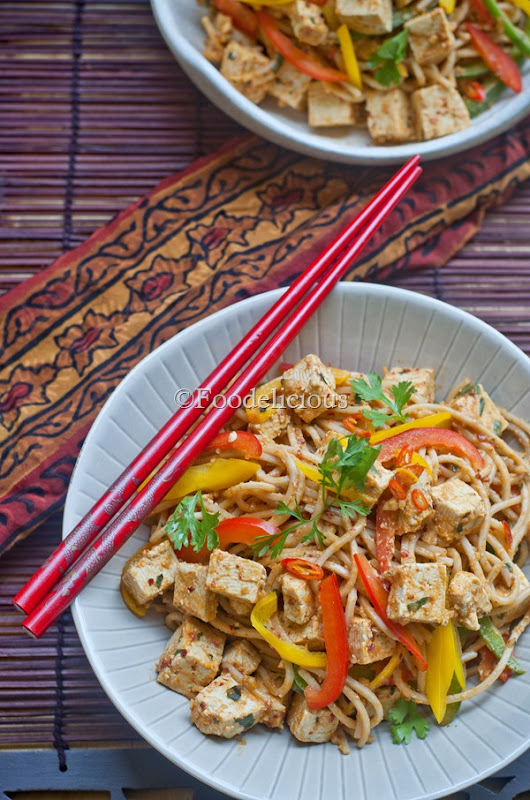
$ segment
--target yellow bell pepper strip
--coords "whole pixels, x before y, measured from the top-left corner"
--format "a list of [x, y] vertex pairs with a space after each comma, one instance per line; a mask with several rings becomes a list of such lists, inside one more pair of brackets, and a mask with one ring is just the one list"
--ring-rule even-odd
[[256, 387], [253, 393], [255, 400], [258, 404], [260, 400], [270, 399], [275, 392], [282, 392], [282, 378], [278, 377], [266, 383]]
[[247, 407], [245, 410], [248, 422], [252, 424], [260, 424], [268, 420], [273, 414], [276, 408], [272, 405], [254, 405], [256, 406]]
[[333, 3], [327, 2], [323, 7], [322, 12], [327, 25], [330, 29], [335, 31], [340, 25], [340, 20], [336, 13]]
[[360, 69], [358, 64], [352, 39], [350, 33], [346, 24], [342, 24], [336, 31], [340, 46], [344, 65], [350, 82], [359, 89], [362, 89], [362, 81]]
[[439, 5], [446, 13], [448, 16], [454, 12], [456, 4], [456, 0], [439, 0]]
[[345, 615], [337, 578], [335, 573], [331, 573], [321, 583], [319, 587], [319, 599], [321, 604], [325, 646], [327, 655], [326, 673], [322, 684], [316, 687], [307, 686], [304, 693], [308, 709], [316, 710], [324, 708], [335, 702], [340, 696], [345, 685], [348, 674], [349, 658], [349, 646]]
[[326, 652], [311, 652], [307, 648], [284, 641], [269, 630], [266, 625], [272, 615], [277, 611], [278, 599], [276, 592], [271, 592], [258, 601], [251, 612], [251, 622], [256, 631], [274, 648], [281, 658], [299, 666], [311, 668], [325, 668], [327, 661]]
[[410, 444], [416, 450], [425, 447], [431, 447], [452, 453], [469, 461], [475, 470], [480, 471], [484, 466], [484, 461], [480, 452], [471, 442], [458, 432], [448, 429], [429, 427], [422, 427], [414, 429], [410, 429], [389, 438], [384, 443], [377, 459], [384, 464], [397, 456], [400, 451], [405, 445]]
[[402, 648], [398, 646], [398, 647], [387, 663], [374, 679], [370, 682], [369, 687], [372, 691], [380, 687], [389, 680], [401, 662], [403, 656], [403, 652]]
[[513, 3], [521, 9], [522, 9], [527, 16], [530, 16], [530, 0], [512, 0]]
[[460, 654], [456, 639], [457, 635], [453, 622], [450, 622], [446, 625], [441, 625], [435, 628], [427, 647], [427, 660], [428, 664], [425, 688], [427, 696], [437, 722], [441, 724], [445, 715], [447, 706], [446, 699], [454, 675], [462, 688], [466, 688]]
[[176, 500], [198, 491], [215, 491], [228, 488], [253, 477], [259, 468], [259, 463], [233, 458], [227, 459], [216, 458], [204, 464], [191, 466], [171, 488], [166, 495], [163, 502]]
[[395, 436], [409, 430], [419, 428], [432, 428], [437, 427], [450, 428], [451, 416], [450, 412], [440, 412], [435, 414], [416, 419], [391, 428], [378, 431], [372, 434], [370, 441], [371, 445], [377, 444], [387, 439]]
[[420, 671], [425, 671], [427, 667], [427, 662], [410, 631], [400, 624], [389, 619], [386, 611], [388, 600], [388, 593], [384, 586], [381, 578], [363, 553], [356, 553], [354, 558], [362, 582], [376, 612], [398, 641], [402, 643], [417, 660]]

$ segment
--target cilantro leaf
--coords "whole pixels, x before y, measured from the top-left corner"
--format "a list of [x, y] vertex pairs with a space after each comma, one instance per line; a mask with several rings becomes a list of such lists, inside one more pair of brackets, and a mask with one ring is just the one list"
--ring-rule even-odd
[[405, 698], [402, 698], [388, 711], [387, 718], [390, 724], [392, 739], [394, 744], [409, 744], [414, 730], [418, 739], [425, 739], [430, 729], [430, 723], [420, 714], [416, 703], [412, 700], [407, 701]]
[[419, 611], [429, 600], [431, 596], [425, 596], [417, 600], [407, 603], [407, 607], [409, 611], [414, 612]]
[[403, 413], [403, 408], [411, 398], [414, 391], [414, 385], [409, 381], [401, 381], [396, 385], [392, 385], [390, 390], [392, 396], [388, 397], [382, 390], [382, 378], [374, 372], [368, 372], [367, 379], [359, 378], [350, 382], [353, 392], [366, 402], [377, 401], [384, 404], [391, 412], [390, 416], [379, 409], [362, 409], [363, 416], [370, 420], [375, 427], [381, 427], [386, 424], [397, 421], [406, 422], [407, 415]]
[[405, 29], [396, 35], [385, 40], [381, 46], [374, 52], [366, 65], [370, 68], [377, 70], [373, 75], [379, 83], [384, 86], [388, 86], [392, 83], [398, 85], [401, 79], [401, 75], [397, 66], [406, 57], [408, 45], [408, 31]]
[[345, 449], [339, 440], [332, 439], [327, 448], [320, 466], [322, 477], [323, 490], [330, 489], [339, 495], [342, 490], [353, 487], [360, 491], [364, 488], [366, 478], [380, 451], [381, 447], [372, 447], [366, 438], [357, 436], [354, 434], [347, 437], [347, 443]]
[[341, 513], [347, 517], [352, 517], [356, 514], [366, 516], [370, 513], [370, 508], [361, 501], [359, 500], [352, 501], [339, 501], [339, 506]]
[[[282, 501], [279, 502], [275, 510], [278, 514], [286, 514], [294, 517], [297, 521], [285, 529], [279, 534], [274, 534], [257, 537], [251, 547], [255, 555], [259, 558], [263, 557], [270, 549], [270, 555], [271, 559], [277, 558], [282, 552], [285, 546], [286, 540], [289, 534], [301, 526], [307, 524], [310, 520], [305, 519], [297, 499], [295, 499], [295, 509], [291, 509]], [[309, 534], [309, 539], [313, 538], [312, 534]], [[303, 537], [302, 541], [305, 541], [307, 537]]]
[[311, 542], [317, 542], [320, 546], [324, 546], [324, 542], [323, 535], [318, 526], [318, 518], [312, 518], [312, 525], [309, 533], [304, 536], [301, 540], [302, 543]]
[[399, 85], [401, 78], [401, 74], [395, 62], [391, 61], [382, 61], [382, 66], [377, 69], [374, 74], [374, 78], [384, 87], [388, 87], [392, 84]]
[[[198, 552], [206, 543], [207, 549], [212, 550], [219, 545], [219, 539], [216, 528], [219, 523], [219, 513], [210, 514], [205, 508], [201, 492], [199, 491], [193, 495], [183, 498], [165, 525], [164, 529], [175, 550], [179, 551], [182, 547], [191, 546]], [[202, 520], [197, 519], [195, 514], [198, 505], [202, 515]]]

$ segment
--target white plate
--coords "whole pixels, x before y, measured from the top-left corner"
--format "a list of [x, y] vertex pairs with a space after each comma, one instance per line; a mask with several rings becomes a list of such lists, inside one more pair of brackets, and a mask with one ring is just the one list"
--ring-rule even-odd
[[[247, 744], [205, 737], [189, 723], [189, 701], [155, 682], [155, 664], [169, 636], [161, 615], [149, 614], [143, 621], [133, 616], [122, 603], [118, 587], [122, 565], [148, 535], [144, 525], [75, 601], [74, 620], [89, 660], [101, 684], [120, 712], [152, 746], [189, 773], [236, 798], [291, 798], [375, 800], [409, 800], [439, 797], [491, 774], [522, 752], [530, 743], [530, 671], [464, 705], [454, 723], [445, 729], [434, 725], [426, 741], [413, 740], [409, 746], [394, 746], [385, 723], [375, 730], [375, 743], [344, 757], [334, 745], [303, 746], [288, 733], [257, 727], [245, 736]], [[291, 361], [313, 351], [327, 361], [352, 369], [367, 370], [393, 364], [435, 367], [440, 396], [465, 375], [484, 384], [495, 400], [530, 419], [530, 361], [514, 344], [479, 320], [455, 308], [412, 292], [358, 282], [340, 284], [284, 355]], [[64, 517], [64, 532], [68, 532], [175, 409], [174, 394], [180, 388], [193, 389], [275, 300], [280, 291], [272, 291], [235, 304], [188, 328], [150, 354], [125, 378], [107, 402], [88, 435], [70, 485]], [[516, 650], [522, 662], [530, 669], [530, 636]]]
[[200, 24], [200, 17], [206, 13], [204, 6], [199, 7], [195, 0], [150, 0], [154, 15], [163, 37], [183, 69], [200, 90], [214, 103], [243, 126], [271, 141], [302, 153], [345, 163], [388, 164], [400, 163], [416, 153], [428, 160], [465, 150], [491, 138], [512, 126], [530, 110], [530, 64], [527, 60], [523, 73], [524, 90], [517, 96], [508, 89], [493, 107], [473, 120], [470, 128], [445, 137], [424, 142], [390, 146], [375, 146], [366, 131], [342, 128], [318, 132], [308, 126], [305, 113], [279, 108], [274, 100], [268, 100], [261, 106], [257, 106], [237, 91], [203, 55], [204, 32]]

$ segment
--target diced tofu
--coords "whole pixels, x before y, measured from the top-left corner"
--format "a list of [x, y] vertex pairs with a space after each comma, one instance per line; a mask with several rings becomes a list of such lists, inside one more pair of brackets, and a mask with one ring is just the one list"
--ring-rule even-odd
[[308, 622], [311, 617], [316, 613], [316, 605], [315, 598], [308, 581], [301, 579], [289, 574], [285, 574], [282, 579], [281, 585], [284, 604], [283, 612], [285, 617], [296, 624], [302, 625]]
[[447, 577], [447, 570], [445, 565], [434, 563], [413, 563], [393, 567], [387, 574], [391, 581], [391, 587], [388, 600], [387, 613], [390, 619], [395, 620], [403, 624], [411, 622], [420, 622], [430, 624], [445, 624], [449, 618], [445, 605]]
[[492, 605], [485, 591], [484, 582], [471, 572], [458, 571], [450, 582], [448, 590], [448, 598], [450, 607], [456, 612], [456, 623], [472, 630], [479, 630], [479, 618], [489, 613], [492, 609]]
[[401, 88], [396, 88], [389, 91], [367, 91], [366, 96], [366, 107], [368, 114], [368, 130], [375, 143], [380, 144], [409, 141], [415, 138], [415, 130], [412, 109], [408, 95]]
[[455, 39], [450, 29], [446, 15], [443, 9], [438, 7], [427, 13], [414, 17], [403, 26], [408, 30], [408, 39], [413, 54], [417, 62], [421, 65], [437, 64], [446, 58], [455, 46]]
[[450, 407], [462, 413], [472, 417], [478, 421], [494, 434], [501, 435], [506, 428], [508, 424], [502, 414], [481, 384], [475, 384], [467, 383], [449, 404]]
[[255, 603], [258, 599], [264, 587], [267, 575], [266, 570], [262, 565], [249, 559], [240, 557], [216, 548], [212, 553], [209, 561], [206, 585], [211, 590], [229, 598], [234, 598]]
[[348, 631], [348, 636], [350, 655], [350, 662], [353, 664], [367, 664], [387, 658], [393, 654], [395, 647], [395, 642], [383, 633], [367, 619], [360, 617], [354, 617], [351, 622]]
[[[395, 534], [400, 535], [411, 533], [421, 530], [424, 526], [433, 516], [433, 503], [431, 494], [432, 480], [428, 472], [424, 470], [415, 482], [408, 487], [406, 497], [402, 500], [392, 497], [385, 502], [383, 506], [384, 510], [394, 510], [398, 512], [395, 521]], [[397, 480], [401, 477], [397, 472]]]
[[123, 583], [139, 605], [146, 605], [172, 585], [174, 581], [177, 559], [169, 541], [163, 540], [157, 545], [146, 549], [136, 558], [131, 562], [122, 577]]
[[291, 732], [299, 741], [306, 742], [322, 743], [330, 740], [338, 725], [338, 720], [328, 708], [317, 710], [309, 710], [303, 696], [296, 693], [293, 697], [287, 716], [287, 723]]
[[220, 667], [225, 640], [225, 635], [193, 617], [186, 617], [180, 629], [175, 632], [169, 641], [158, 664], [158, 681], [173, 690], [190, 698], [194, 697], [200, 690], [214, 679]]
[[420, 139], [427, 140], [451, 134], [470, 126], [471, 122], [469, 112], [460, 94], [456, 89], [435, 84], [424, 88], [419, 89], [412, 93], [412, 104], [415, 116], [417, 134]]
[[414, 392], [411, 398], [411, 402], [420, 403], [433, 403], [435, 398], [435, 391], [434, 370], [427, 368], [418, 369], [414, 368], [393, 367], [391, 370], [386, 372], [382, 381], [382, 390], [389, 396], [391, 396], [391, 387], [396, 386], [402, 382], [411, 382], [414, 388]]
[[[269, 440], [274, 440], [286, 432], [289, 419], [287, 410], [284, 408], [277, 408], [272, 412], [271, 417], [267, 415], [263, 422], [250, 424], [248, 429], [253, 433]], [[265, 417], [267, 412], [263, 412]]]
[[434, 514], [430, 521], [429, 531], [436, 534], [439, 543], [446, 546], [466, 535], [471, 533], [482, 523], [485, 513], [484, 502], [476, 490], [458, 478], [453, 478], [432, 488], [431, 495], [434, 507]]
[[227, 598], [231, 610], [236, 616], [245, 617], [251, 616], [250, 615], [255, 603], [246, 600], [242, 600], [237, 598]]
[[191, 720], [202, 733], [214, 735], [229, 739], [241, 734], [262, 720], [266, 710], [265, 704], [228, 674], [224, 673], [218, 677], [205, 688], [190, 702]]
[[356, 120], [355, 107], [353, 103], [335, 94], [332, 89], [322, 82], [314, 82], [309, 86], [308, 95], [308, 122], [311, 127], [328, 127], [346, 125], [353, 125]]
[[296, 0], [290, 5], [284, 8], [290, 19], [295, 38], [304, 43], [314, 46], [318, 46], [322, 44], [326, 41], [328, 30], [326, 23], [319, 6], [304, 0]]
[[276, 75], [276, 78], [269, 88], [269, 94], [275, 97], [278, 101], [281, 108], [287, 106], [298, 110], [304, 110], [307, 104], [307, 92], [312, 79], [285, 60]]
[[324, 647], [323, 626], [321, 612], [316, 612], [307, 623], [300, 625], [291, 622], [287, 619], [284, 620], [284, 628], [289, 633], [291, 641], [296, 644], [300, 644], [307, 647], [311, 650], [320, 650]]
[[217, 613], [218, 597], [206, 587], [206, 582], [208, 569], [206, 565], [178, 561], [175, 574], [175, 583], [173, 601], [173, 605], [186, 613], [197, 617], [206, 623], [214, 619]]
[[310, 422], [325, 411], [337, 405], [338, 397], [335, 391], [335, 379], [332, 371], [329, 367], [325, 366], [318, 356], [311, 354], [304, 358], [283, 374], [282, 383], [287, 404], [291, 408], [306, 422]]
[[365, 484], [363, 491], [363, 498], [367, 503], [371, 505], [375, 504], [385, 489], [387, 488], [390, 481], [394, 476], [393, 472], [384, 468], [380, 463], [375, 462], [367, 474]]
[[249, 675], [255, 672], [261, 661], [261, 656], [253, 645], [245, 640], [240, 640], [229, 643], [225, 648], [221, 664], [221, 668], [231, 665], [244, 675]]
[[392, 4], [391, 0], [336, 0], [336, 11], [340, 18], [350, 27], [354, 30], [369, 34], [383, 34], [392, 31]]
[[272, 61], [263, 54], [260, 49], [256, 47], [243, 45], [232, 39], [225, 48], [220, 68], [221, 74], [239, 91], [254, 103], [260, 103], [265, 97], [275, 77], [272, 67]]

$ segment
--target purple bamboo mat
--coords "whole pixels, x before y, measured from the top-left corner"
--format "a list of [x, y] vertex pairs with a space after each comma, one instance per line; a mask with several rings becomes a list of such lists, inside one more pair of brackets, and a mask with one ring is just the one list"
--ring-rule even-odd
[[[50, 263], [65, 250], [76, 246], [97, 228], [164, 177], [188, 165], [195, 158], [213, 151], [240, 129], [198, 93], [168, 53], [152, 19], [147, 0], [65, 0], [61, 2], [0, 0], [0, 294]], [[22, 633], [10, 599], [60, 538], [60, 516], [55, 516], [39, 531], [4, 556], [0, 562], [0, 748], [29, 747], [56, 747], [61, 762], [68, 747], [100, 745], [125, 746], [142, 742], [108, 701], [88, 666], [69, 614], [37, 644]], [[403, 273], [391, 280], [393, 284], [429, 294], [464, 308], [494, 325], [530, 355], [530, 185], [524, 186], [503, 206], [487, 217], [479, 235], [444, 268]]]

